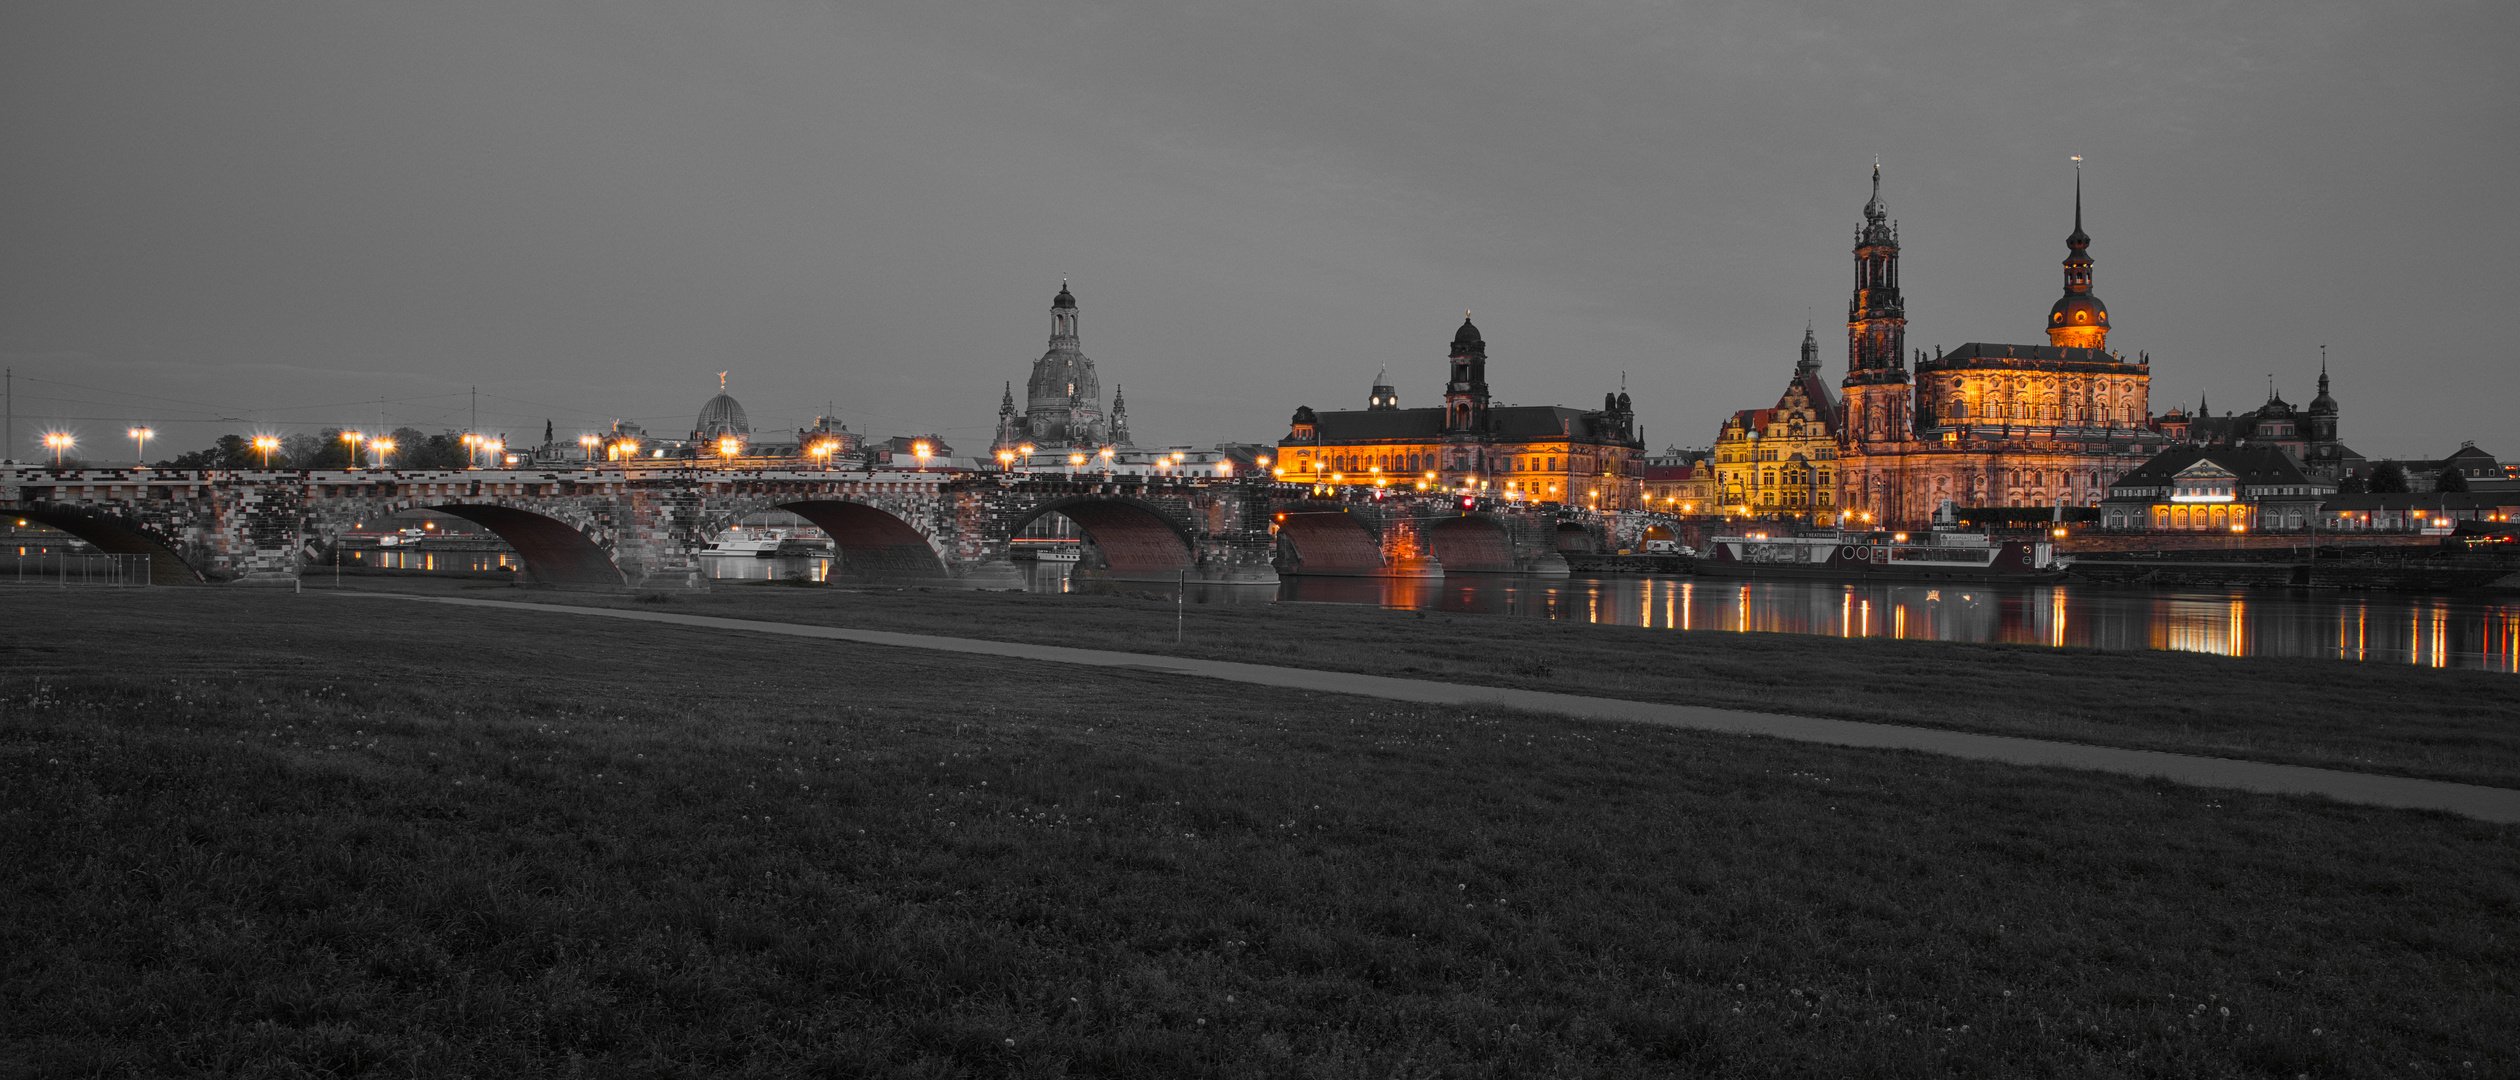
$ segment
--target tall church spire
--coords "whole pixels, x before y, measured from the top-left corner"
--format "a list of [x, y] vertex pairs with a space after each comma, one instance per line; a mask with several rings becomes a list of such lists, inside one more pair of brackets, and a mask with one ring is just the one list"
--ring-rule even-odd
[[1857, 235], [1853, 254], [1856, 267], [1855, 285], [1848, 310], [1849, 343], [1849, 380], [1905, 382], [1904, 307], [1899, 282], [1899, 244], [1895, 223], [1890, 220], [1880, 192], [1880, 167], [1876, 162], [1872, 176], [1872, 197], [1863, 207], [1864, 222]]
[[2064, 294], [2052, 307], [2047, 330], [2053, 347], [2104, 349], [2109, 326], [2106, 307], [2093, 292], [2093, 262], [2087, 250], [2092, 240], [2083, 229], [2081, 172], [2077, 166], [2074, 206], [2074, 228], [2067, 238], [2069, 253], [2064, 262]]

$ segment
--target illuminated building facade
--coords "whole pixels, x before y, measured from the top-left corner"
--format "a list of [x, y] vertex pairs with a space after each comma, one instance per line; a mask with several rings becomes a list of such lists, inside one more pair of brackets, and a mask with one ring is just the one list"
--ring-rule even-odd
[[1738, 411], [1725, 422], [1713, 452], [1712, 510], [1719, 513], [1745, 515], [1791, 515], [1826, 525], [1835, 520], [1838, 441], [1836, 400], [1821, 373], [1815, 332], [1808, 327], [1793, 378], [1773, 408]]
[[1888, 526], [1922, 526], [1944, 502], [1965, 506], [2098, 506], [2111, 484], [2169, 443], [2150, 426], [2148, 356], [2129, 359], [2107, 350], [2108, 311], [2094, 292], [2090, 238], [2083, 230], [2079, 178], [2062, 295], [2048, 313], [2046, 345], [1971, 344], [1928, 358], [1918, 349], [1912, 372], [1904, 356], [1905, 308], [1899, 289], [1897, 227], [1886, 217], [1877, 165], [1854, 251], [1857, 275], [1849, 312], [1849, 362], [1840, 427], [1837, 502], [1843, 513]]
[[1317, 412], [1308, 406], [1296, 410], [1287, 437], [1281, 439], [1274, 468], [1285, 481], [1346, 488], [1453, 490], [1606, 509], [1635, 509], [1642, 502], [1643, 446], [1626, 393], [1606, 394], [1602, 410], [1588, 411], [1559, 406], [1501, 406], [1493, 403], [1485, 376], [1487, 355], [1482, 333], [1466, 316], [1451, 345], [1443, 407], [1401, 408], [1391, 383], [1378, 375], [1365, 410]]
[[1103, 411], [1095, 363], [1081, 352], [1079, 327], [1080, 315], [1076, 300], [1064, 280], [1052, 306], [1053, 328], [1046, 351], [1032, 366], [1024, 408], [1018, 412], [1009, 382], [1003, 392], [993, 451], [1009, 450], [1028, 444], [1043, 450], [1077, 448], [1098, 451], [1101, 447], [1130, 445], [1124, 409], [1116, 391], [1111, 413]]
[[2164, 451], [2116, 480], [2101, 506], [2103, 527], [2111, 530], [2208, 533], [2299, 532], [2317, 525], [2321, 504], [2336, 494], [2337, 483], [2305, 474], [2296, 458], [2280, 447], [2224, 448], [2183, 447]]

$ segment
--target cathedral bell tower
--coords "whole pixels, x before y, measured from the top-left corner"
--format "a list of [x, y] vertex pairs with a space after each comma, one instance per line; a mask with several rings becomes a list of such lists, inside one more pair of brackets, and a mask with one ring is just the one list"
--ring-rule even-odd
[[1876, 163], [1872, 178], [1872, 198], [1863, 209], [1865, 221], [1858, 233], [1853, 251], [1857, 274], [1848, 314], [1848, 372], [1842, 383], [1845, 393], [1845, 431], [1850, 440], [1861, 443], [1899, 443], [1909, 439], [1909, 373], [1905, 366], [1904, 307], [1899, 284], [1899, 245], [1896, 223], [1889, 220], [1880, 193], [1880, 169]]

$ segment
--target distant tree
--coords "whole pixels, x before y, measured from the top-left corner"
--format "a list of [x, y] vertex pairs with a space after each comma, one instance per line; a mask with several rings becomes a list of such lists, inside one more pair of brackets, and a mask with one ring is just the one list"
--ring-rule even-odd
[[181, 455], [158, 463], [161, 468], [184, 469], [239, 469], [259, 466], [259, 457], [247, 437], [234, 434], [220, 436], [211, 447]]
[[2367, 490], [2373, 494], [2406, 493], [2410, 491], [2408, 476], [2404, 467], [2394, 462], [2384, 462], [2374, 468], [2368, 479]]
[[2346, 476], [2339, 479], [2337, 494], [2361, 494], [2367, 491], [2367, 480], [2360, 476]]
[[2440, 472], [2437, 478], [2435, 488], [2436, 492], [2449, 493], [2466, 492], [2470, 490], [2466, 477], [2460, 468], [2446, 466]]

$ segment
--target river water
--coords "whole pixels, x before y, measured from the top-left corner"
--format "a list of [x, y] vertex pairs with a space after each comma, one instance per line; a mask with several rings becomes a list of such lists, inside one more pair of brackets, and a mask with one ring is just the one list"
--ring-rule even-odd
[[[2177, 650], [2232, 656], [2290, 656], [2520, 672], [2520, 597], [2273, 590], [2142, 589], [2085, 585], [1889, 585], [1802, 581], [1742, 581], [1680, 577], [1538, 578], [1502, 575], [1458, 575], [1441, 579], [1287, 578], [1276, 586], [1189, 585], [1188, 603], [1332, 603], [1568, 620], [1670, 629], [2013, 643], [2126, 650]], [[826, 580], [830, 569], [825, 559], [709, 559], [712, 578]], [[1173, 583], [1092, 581], [1073, 576], [1073, 564], [1030, 563], [1028, 589], [1041, 593], [1107, 589], [1172, 594]]]

